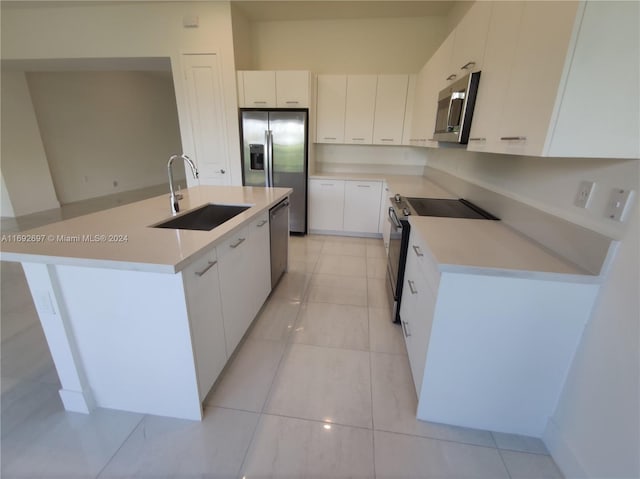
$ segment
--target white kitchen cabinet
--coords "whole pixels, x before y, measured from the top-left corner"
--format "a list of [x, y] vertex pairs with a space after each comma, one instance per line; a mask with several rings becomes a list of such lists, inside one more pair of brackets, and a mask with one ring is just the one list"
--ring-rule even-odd
[[377, 82], [373, 134], [373, 143], [383, 145], [398, 145], [402, 144], [403, 127], [407, 102], [408, 75], [379, 75]]
[[276, 99], [276, 71], [243, 71], [244, 103], [244, 107], [265, 108], [273, 108], [277, 106]]
[[448, 67], [447, 76], [452, 75], [457, 75], [452, 81], [454, 81], [473, 71], [478, 71], [482, 69], [483, 60], [492, 7], [492, 2], [486, 1], [474, 2], [474, 3], [462, 19], [455, 29], [451, 59]]
[[640, 7], [637, 2], [494, 2], [468, 150], [534, 156], [640, 158], [640, 121], [636, 106], [640, 100], [640, 46], [637, 22]]
[[523, 15], [520, 24], [516, 52], [512, 66], [509, 85], [505, 94], [499, 134], [500, 145], [493, 151], [524, 155], [542, 155], [568, 51], [578, 7], [577, 2], [525, 2]]
[[343, 231], [343, 223], [345, 200], [345, 180], [321, 179], [309, 179], [309, 229], [313, 231]]
[[[227, 239], [217, 246], [224, 327], [227, 353], [231, 355], [247, 330], [270, 291], [270, 261], [268, 235], [268, 212], [265, 213], [248, 225], [240, 229]], [[256, 225], [266, 221], [261, 229]]]
[[347, 75], [317, 75], [316, 137], [316, 143], [344, 143], [345, 114], [347, 87]]
[[[495, 430], [540, 437], [554, 410], [576, 348], [595, 301], [599, 285], [567, 279], [493, 273], [481, 269], [439, 264], [429, 246], [418, 233], [421, 229], [410, 219], [411, 227], [400, 313], [410, 365], [418, 398], [417, 417], [424, 420], [480, 429]], [[440, 244], [438, 250], [446, 249]]]
[[358, 233], [378, 233], [380, 213], [380, 205], [382, 185], [381, 181], [358, 181], [346, 180], [344, 192], [344, 231]]
[[308, 71], [275, 71], [276, 105], [279, 108], [306, 108], [310, 106], [311, 73]]
[[501, 145], [499, 139], [505, 93], [508, 89], [513, 62], [516, 53], [517, 39], [524, 7], [524, 2], [494, 2], [482, 70], [467, 150], [477, 151], [497, 151]]
[[400, 314], [402, 328], [415, 387], [417, 392], [421, 391], [429, 342], [436, 304], [437, 284], [435, 288], [431, 287], [426, 279], [423, 269], [424, 253], [414, 233], [410, 238], [409, 248], [407, 255]]
[[416, 92], [417, 74], [409, 75], [407, 91], [407, 97], [403, 125], [402, 145], [412, 145], [412, 135], [413, 129], [412, 125], [413, 119], [414, 106], [416, 99]]
[[344, 143], [351, 144], [372, 144], [377, 82], [378, 78], [376, 75], [347, 75], [346, 103], [344, 127]]
[[[182, 60], [186, 80], [185, 84], [189, 109], [189, 117], [193, 141], [193, 145], [183, 145], [184, 152], [195, 162], [199, 171], [199, 184], [204, 185], [230, 185], [227, 144], [228, 142], [220, 66], [218, 55], [214, 54], [184, 54]], [[186, 173], [189, 182], [190, 173]]]
[[199, 398], [202, 402], [225, 365], [228, 356], [226, 347], [220, 293], [220, 286], [216, 250], [214, 247], [182, 271], [185, 295], [195, 359]]

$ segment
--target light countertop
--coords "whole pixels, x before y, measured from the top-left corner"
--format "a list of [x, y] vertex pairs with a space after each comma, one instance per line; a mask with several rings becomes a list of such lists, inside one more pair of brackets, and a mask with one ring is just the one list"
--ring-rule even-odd
[[235, 230], [267, 210], [291, 193], [291, 188], [276, 188], [225, 186], [199, 186], [182, 190], [184, 197], [180, 202], [180, 215], [208, 203], [239, 205], [252, 205], [249, 209], [210, 231], [179, 230], [149, 227], [172, 217], [168, 194], [52, 224], [15, 234], [3, 234], [1, 260], [41, 263], [73, 265], [168, 273], [176, 273], [188, 265], [197, 255], [228, 237]]
[[[500, 221], [411, 216], [410, 223], [433, 255], [441, 271], [451, 271], [475, 274], [487, 274], [520, 277], [530, 277], [581, 282], [597, 281], [598, 277], [571, 263]], [[319, 179], [386, 181], [389, 186], [389, 195], [398, 193], [404, 196], [412, 196], [432, 198], [458, 198], [424, 176], [404, 176], [362, 173], [340, 174], [317, 174], [309, 177]]]
[[426, 217], [410, 216], [409, 221], [411, 226], [425, 243], [441, 271], [521, 277], [586, 282], [595, 281], [598, 277], [589, 273], [548, 250], [499, 221], [452, 218]]

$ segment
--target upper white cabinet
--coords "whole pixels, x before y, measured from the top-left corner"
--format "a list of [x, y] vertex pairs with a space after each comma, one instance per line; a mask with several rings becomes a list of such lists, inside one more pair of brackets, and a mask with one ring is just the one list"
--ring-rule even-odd
[[239, 106], [253, 108], [305, 108], [310, 106], [310, 91], [311, 75], [309, 71], [237, 71]]
[[347, 87], [345, 117], [344, 143], [368, 144], [372, 144], [374, 118], [376, 98], [376, 90], [378, 77], [375, 75], [349, 75], [347, 78]]
[[418, 75], [414, 74], [409, 76], [408, 82], [405, 114], [403, 124], [403, 132], [402, 145], [412, 145], [412, 135], [414, 106], [416, 99], [416, 86]]
[[455, 29], [451, 59], [448, 67], [447, 76], [455, 75], [452, 81], [458, 79], [471, 72], [481, 70], [485, 51], [486, 40], [490, 21], [492, 6], [491, 2], [483, 1], [474, 3], [470, 9], [460, 22]]
[[637, 2], [494, 2], [468, 150], [536, 156], [640, 158], [640, 126], [637, 106], [640, 99], [640, 45], [637, 22], [639, 6]]
[[359, 181], [345, 180], [344, 207], [344, 231], [362, 233], [378, 233], [380, 210], [381, 193], [382, 183], [379, 181]]
[[405, 136], [406, 145], [410, 143], [407, 116], [407, 97], [409, 86], [409, 75], [317, 75], [317, 122], [316, 143], [328, 143], [402, 145]]
[[316, 141], [319, 143], [344, 143], [345, 111], [347, 87], [347, 75], [317, 75], [317, 82], [316, 132]]
[[[184, 54], [182, 60], [186, 82], [185, 84], [189, 109], [189, 116], [193, 141], [193, 145], [183, 145], [184, 151], [197, 165], [199, 172], [199, 183], [203, 185], [227, 185], [230, 181], [228, 160], [226, 124], [220, 68], [218, 54]], [[189, 182], [191, 174], [186, 174]]]
[[275, 71], [276, 99], [276, 104], [278, 108], [300, 108], [309, 107], [310, 99], [311, 75], [310, 71]]
[[276, 76], [274, 71], [243, 71], [244, 106], [248, 107], [265, 108], [271, 108], [276, 107]]
[[402, 144], [403, 128], [407, 103], [407, 92], [409, 79], [409, 75], [379, 75], [377, 83], [374, 120], [373, 139], [373, 144], [390, 145], [398, 145]]

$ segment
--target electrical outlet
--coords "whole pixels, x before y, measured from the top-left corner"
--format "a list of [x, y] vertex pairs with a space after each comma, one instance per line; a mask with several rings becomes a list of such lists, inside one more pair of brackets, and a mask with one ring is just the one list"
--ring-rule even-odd
[[609, 202], [607, 206], [606, 215], [608, 218], [622, 222], [626, 216], [631, 204], [630, 200], [633, 194], [633, 190], [616, 188], [612, 190]]
[[581, 181], [574, 203], [577, 206], [581, 208], [587, 208], [593, 191], [596, 183], [589, 181]]

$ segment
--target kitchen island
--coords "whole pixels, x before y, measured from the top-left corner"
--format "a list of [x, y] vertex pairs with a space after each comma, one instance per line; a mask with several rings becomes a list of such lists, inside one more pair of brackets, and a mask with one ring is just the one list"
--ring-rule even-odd
[[269, 247], [269, 210], [292, 192], [287, 188], [230, 187], [200, 186], [185, 190], [180, 206], [185, 213], [208, 203], [249, 206], [246, 210], [210, 231], [201, 231], [155, 228], [158, 223], [171, 218], [169, 196], [165, 195], [11, 235], [2, 235], [2, 261], [21, 261], [61, 382], [60, 395], [66, 410], [88, 413], [97, 407], [199, 420], [202, 416], [202, 402], [271, 290]]

